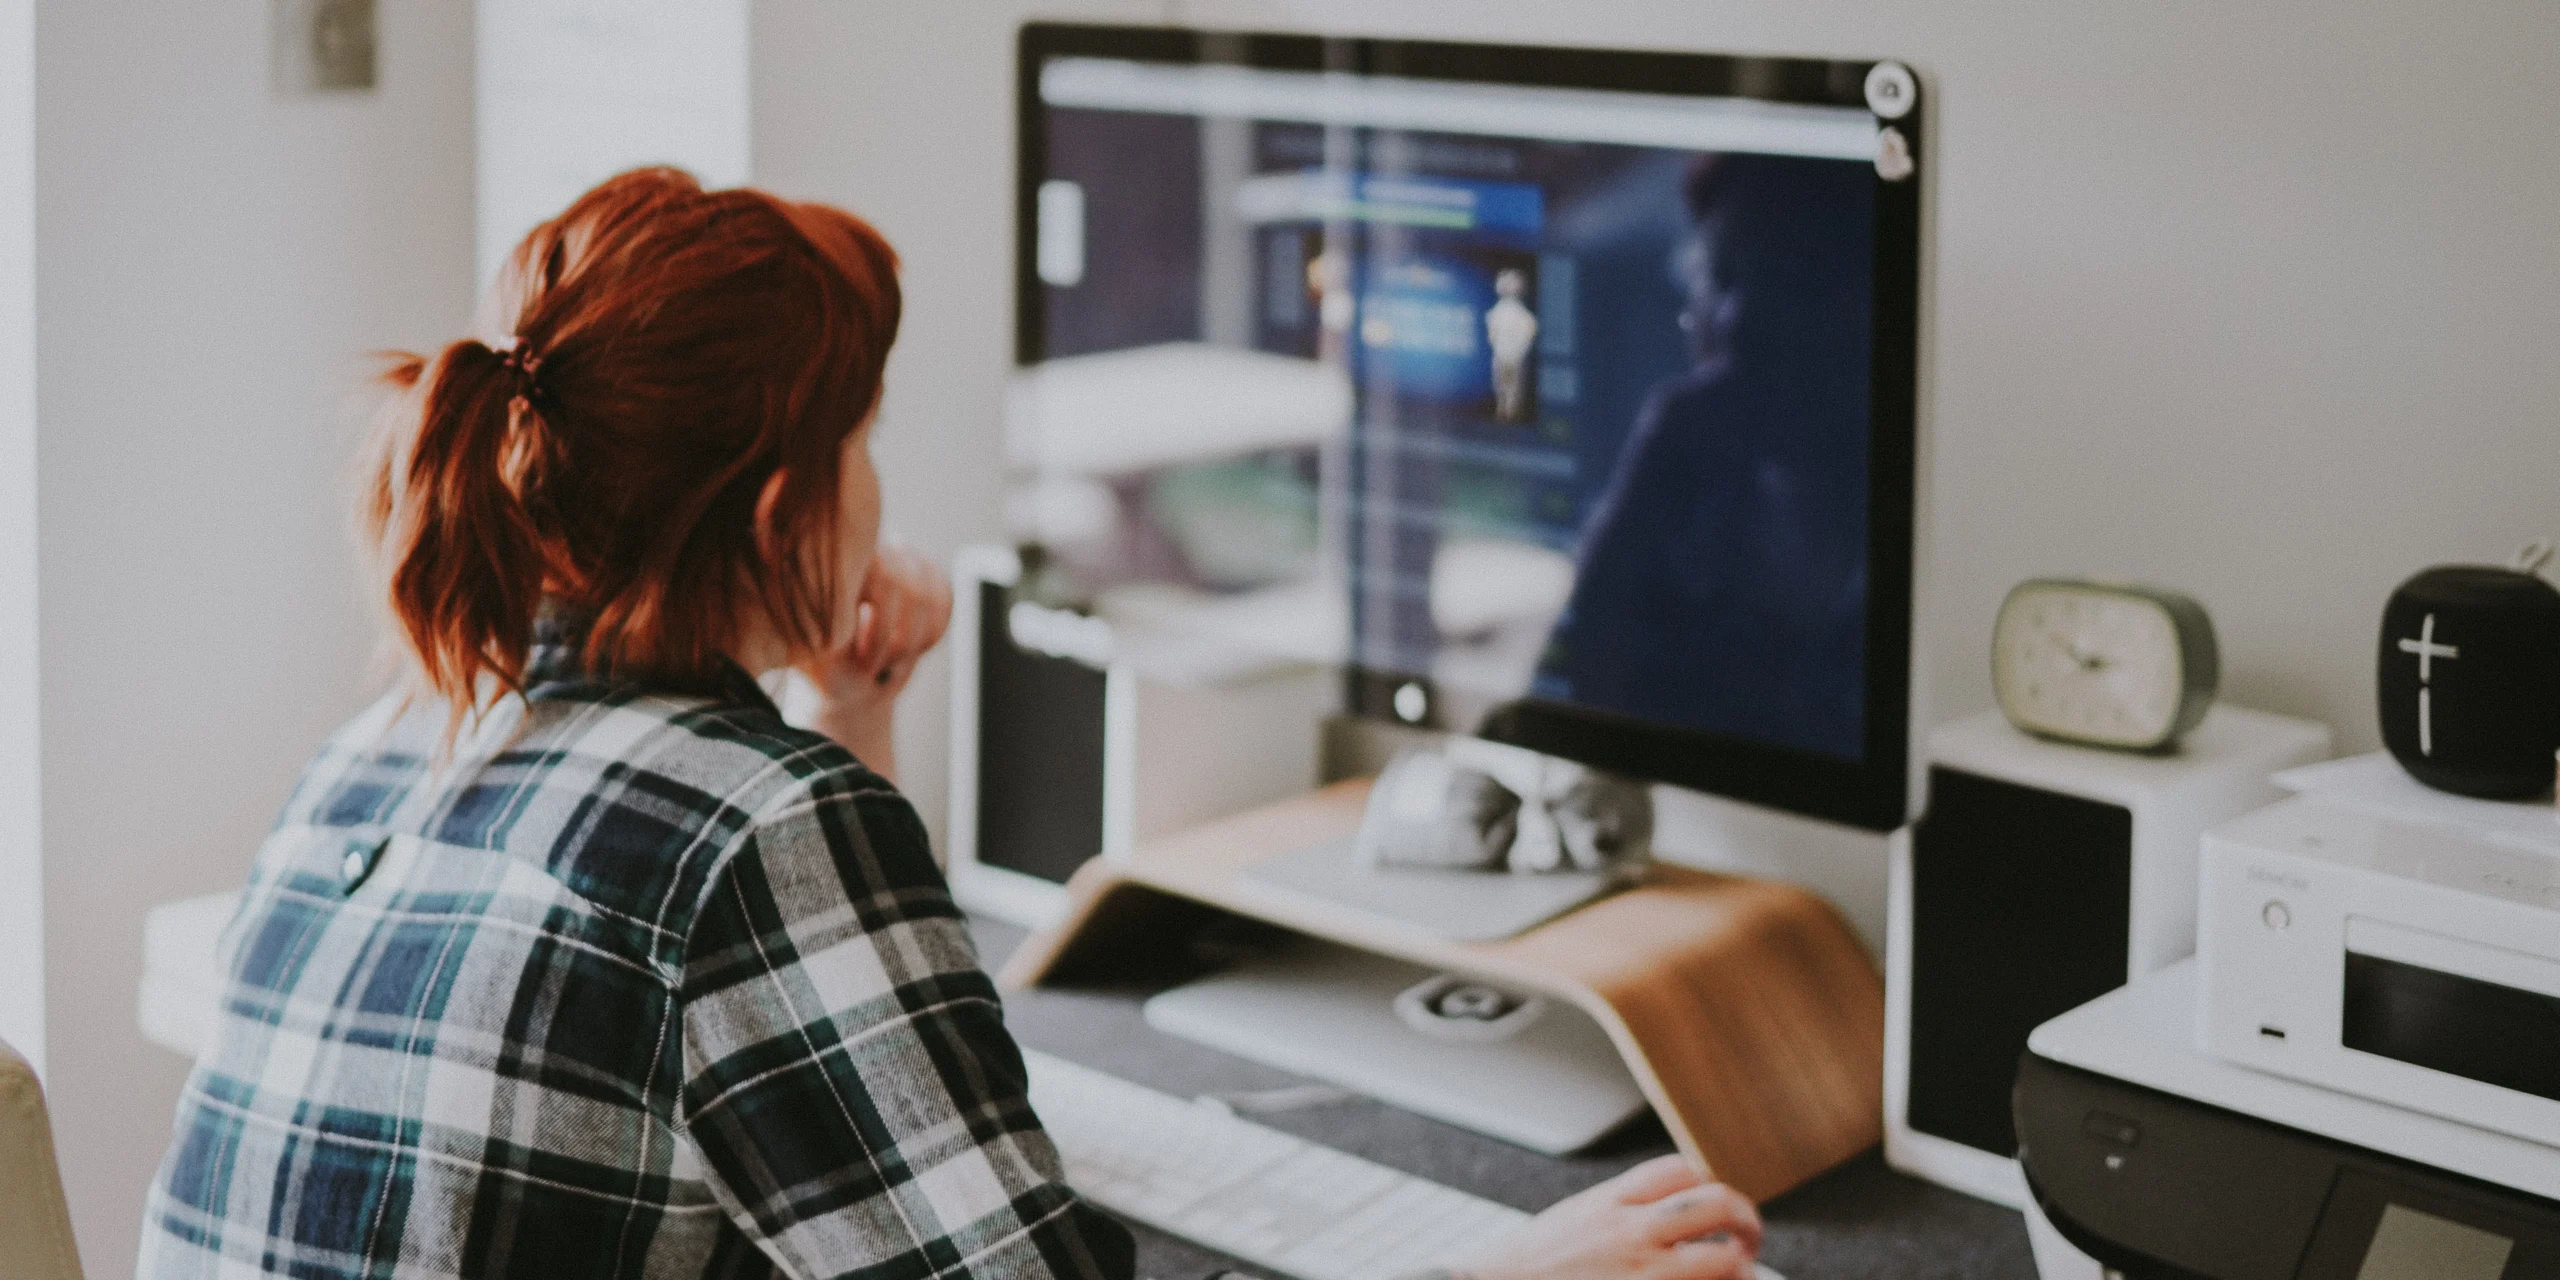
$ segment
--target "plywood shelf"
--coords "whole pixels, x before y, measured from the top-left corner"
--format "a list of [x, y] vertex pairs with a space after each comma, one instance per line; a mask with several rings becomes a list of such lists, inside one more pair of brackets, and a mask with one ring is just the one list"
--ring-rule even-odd
[[1070, 907], [1060, 924], [1027, 940], [1000, 976], [1008, 987], [1085, 982], [1163, 950], [1171, 930], [1213, 912], [1243, 917], [1430, 967], [1461, 972], [1570, 1002], [1605, 1029], [1676, 1144], [1710, 1173], [1756, 1199], [1777, 1195], [1877, 1142], [1881, 1124], [1883, 985], [1850, 927], [1828, 902], [1796, 886], [1659, 865], [1642, 884], [1515, 937], [1488, 943], [1452, 943], [1360, 912], [1262, 887], [1242, 873], [1264, 859], [1346, 836], [1358, 827], [1368, 783], [1354, 780], [1178, 833], [1122, 859], [1089, 862], [1070, 882]]

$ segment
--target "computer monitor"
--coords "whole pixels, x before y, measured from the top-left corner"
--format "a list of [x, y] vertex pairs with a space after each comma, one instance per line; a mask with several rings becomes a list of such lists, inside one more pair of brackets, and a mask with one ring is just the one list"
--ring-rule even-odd
[[1920, 85], [1900, 64], [1036, 24], [1021, 32], [1016, 380], [1008, 412], [1015, 528], [1125, 620], [1177, 621], [1240, 649], [1344, 663], [1351, 710], [1495, 738], [1618, 771], [1834, 821], [1890, 830], [1915, 809], [1912, 657], [1925, 151]]

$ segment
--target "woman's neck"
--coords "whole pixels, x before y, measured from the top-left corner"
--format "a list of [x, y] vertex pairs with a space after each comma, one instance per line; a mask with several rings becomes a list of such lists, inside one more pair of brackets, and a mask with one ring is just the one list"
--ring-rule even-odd
[[742, 624], [736, 637], [724, 650], [725, 655], [751, 675], [760, 678], [773, 671], [792, 665], [791, 649], [771, 623], [759, 617]]

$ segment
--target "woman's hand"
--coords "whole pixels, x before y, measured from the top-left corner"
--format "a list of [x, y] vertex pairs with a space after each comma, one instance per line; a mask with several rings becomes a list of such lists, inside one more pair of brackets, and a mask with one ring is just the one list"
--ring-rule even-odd
[[1496, 1252], [1457, 1265], [1455, 1274], [1474, 1280], [1752, 1280], [1761, 1234], [1761, 1220], [1748, 1200], [1730, 1188], [1700, 1178], [1681, 1156], [1658, 1158], [1549, 1207], [1497, 1246]]
[[902, 547], [880, 546], [856, 595], [856, 620], [850, 642], [801, 668], [816, 689], [821, 701], [812, 726], [842, 744], [875, 773], [896, 781], [892, 734], [894, 703], [911, 677], [918, 661], [941, 640], [949, 624], [953, 596], [948, 580], [931, 561]]

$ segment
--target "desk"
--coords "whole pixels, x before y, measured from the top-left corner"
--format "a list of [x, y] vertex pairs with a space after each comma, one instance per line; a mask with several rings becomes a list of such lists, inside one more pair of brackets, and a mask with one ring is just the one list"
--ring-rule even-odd
[[[2034, 1280], [2036, 1276], [2022, 1220], [2017, 1213], [1893, 1173], [1873, 1151], [1765, 1205], [1768, 1264], [1796, 1280]], [[1366, 1100], [1253, 1117], [1256, 1121], [1497, 1201], [1532, 1211], [1672, 1147], [1658, 1125], [1646, 1122], [1583, 1156], [1556, 1160]], [[1006, 996], [1007, 1023], [1021, 1042], [1180, 1097], [1304, 1083], [1283, 1073], [1162, 1035], [1145, 1026], [1138, 1007], [1146, 990], [1033, 989]], [[150, 1039], [192, 1055], [210, 1020], [206, 987], [215, 937], [230, 912], [230, 894], [178, 903], [153, 915], [138, 1013]], [[1230, 1263], [1185, 1241], [1140, 1228], [1140, 1274], [1165, 1280], [1191, 1280]], [[973, 918], [983, 964], [998, 968], [1025, 936], [1011, 925]]]
[[[1797, 1280], [2036, 1280], [2022, 1218], [2011, 1211], [1893, 1173], [1873, 1151], [1763, 1206], [1769, 1232], [1763, 1255], [1771, 1266]], [[1647, 1120], [1586, 1155], [1558, 1160], [1366, 1100], [1250, 1117], [1256, 1121], [1487, 1198], [1532, 1211], [1672, 1147], [1659, 1125]], [[1021, 1043], [1178, 1096], [1262, 1089], [1305, 1082], [1296, 1077], [1155, 1032], [1140, 1017], [1143, 989], [1035, 988], [1005, 995], [1007, 1023]], [[1233, 1263], [1179, 1239], [1138, 1227], [1141, 1276], [1188, 1280]], [[1018, 928], [980, 918], [973, 921], [985, 966], [999, 968], [1025, 935]]]

